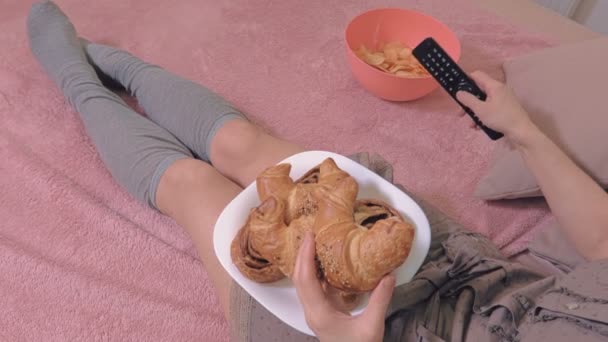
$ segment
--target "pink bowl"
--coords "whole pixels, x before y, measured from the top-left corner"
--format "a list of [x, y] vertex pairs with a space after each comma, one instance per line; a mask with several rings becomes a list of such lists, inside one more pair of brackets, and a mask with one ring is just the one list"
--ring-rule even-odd
[[415, 11], [402, 9], [376, 9], [364, 13], [354, 18], [346, 28], [345, 36], [349, 63], [354, 76], [361, 85], [371, 93], [383, 99], [394, 101], [410, 101], [424, 96], [436, 89], [440, 85], [430, 76], [415, 78], [403, 78], [386, 73], [367, 64], [356, 55], [354, 51], [362, 44], [371, 49], [376, 49], [379, 43], [400, 42], [405, 44], [412, 49], [427, 37], [433, 37], [455, 61], [459, 60], [461, 52], [460, 42], [454, 32], [441, 22], [427, 15]]

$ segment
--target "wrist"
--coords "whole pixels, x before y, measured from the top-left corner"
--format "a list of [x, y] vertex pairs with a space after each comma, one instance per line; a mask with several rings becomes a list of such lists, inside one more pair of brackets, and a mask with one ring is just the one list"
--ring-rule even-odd
[[534, 141], [538, 134], [542, 134], [536, 125], [530, 120], [525, 120], [527, 121], [523, 122], [517, 127], [511, 131], [505, 134], [509, 140], [515, 147], [519, 149], [523, 149], [527, 148], [532, 145]]

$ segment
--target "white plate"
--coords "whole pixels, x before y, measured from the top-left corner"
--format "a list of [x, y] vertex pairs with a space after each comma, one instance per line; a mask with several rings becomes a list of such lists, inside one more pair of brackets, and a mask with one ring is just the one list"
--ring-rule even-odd
[[[255, 181], [242, 191], [232, 202], [228, 204], [219, 217], [214, 229], [214, 244], [215, 252], [222, 265], [234, 280], [256, 300], [272, 313], [284, 322], [299, 331], [309, 335], [314, 335], [306, 323], [302, 307], [299, 301], [294, 287], [290, 280], [286, 279], [271, 284], [262, 284], [254, 282], [243, 276], [232, 262], [230, 250], [231, 243], [238, 231], [245, 223], [251, 208], [258, 206], [259, 202]], [[430, 245], [431, 235], [428, 221], [423, 211], [410, 197], [392, 184], [363, 166], [343, 156], [334, 153], [321, 151], [310, 151], [297, 154], [286, 159], [281, 163], [290, 163], [292, 167], [290, 175], [295, 180], [328, 157], [333, 158], [337, 165], [356, 179], [359, 185], [359, 193], [358, 198], [375, 198], [385, 201], [396, 209], [405, 217], [415, 224], [415, 236], [410, 253], [405, 261], [396, 271], [396, 286], [410, 281], [420, 267], [428, 252]], [[359, 306], [353, 310], [353, 314], [359, 313], [367, 304], [366, 297]]]

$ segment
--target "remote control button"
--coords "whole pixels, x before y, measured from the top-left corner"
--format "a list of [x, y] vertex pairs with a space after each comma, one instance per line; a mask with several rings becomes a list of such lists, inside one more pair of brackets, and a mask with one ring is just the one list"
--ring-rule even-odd
[[470, 93], [474, 94], [473, 87], [465, 80], [461, 80], [457, 86], [457, 91], [466, 91]]

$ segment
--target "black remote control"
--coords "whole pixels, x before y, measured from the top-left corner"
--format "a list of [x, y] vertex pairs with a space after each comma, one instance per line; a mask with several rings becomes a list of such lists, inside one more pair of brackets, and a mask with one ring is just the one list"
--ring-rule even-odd
[[463, 105], [456, 97], [457, 91], [466, 91], [472, 94], [481, 100], [485, 102], [486, 95], [466, 74], [441, 47], [433, 38], [427, 38], [414, 49], [412, 53], [421, 64], [460, 105], [464, 110], [483, 131], [493, 140], [497, 140], [503, 137], [502, 133], [495, 131], [484, 125], [471, 109]]

